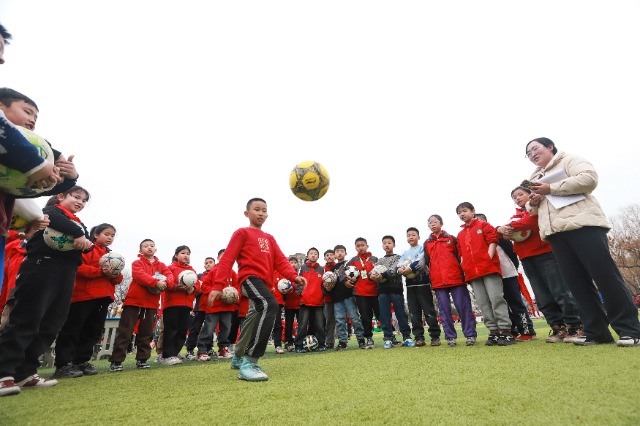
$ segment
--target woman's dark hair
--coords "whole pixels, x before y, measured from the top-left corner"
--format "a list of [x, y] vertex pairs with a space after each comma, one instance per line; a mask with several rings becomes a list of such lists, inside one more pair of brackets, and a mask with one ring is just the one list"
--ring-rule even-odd
[[558, 151], [554, 142], [548, 138], [544, 137], [540, 137], [542, 138], [537, 138], [532, 140], [528, 142], [525, 148], [525, 155], [529, 154], [528, 153], [528, 146], [533, 142], [537, 142], [548, 148], [549, 147], [553, 146], [552, 153], [555, 155]]
[[93, 242], [95, 243], [96, 239], [95, 236], [100, 234], [101, 233], [105, 230], [110, 228], [114, 230], [114, 234], [116, 232], [116, 228], [114, 226], [107, 223], [103, 223], [101, 224], [93, 227], [90, 231], [90, 235], [89, 239]]
[[177, 247], [174, 253], [174, 255], [172, 259], [172, 262], [177, 261], [177, 254], [183, 250], [187, 249], [190, 253], [191, 251], [189, 247], [185, 245], [182, 245]]

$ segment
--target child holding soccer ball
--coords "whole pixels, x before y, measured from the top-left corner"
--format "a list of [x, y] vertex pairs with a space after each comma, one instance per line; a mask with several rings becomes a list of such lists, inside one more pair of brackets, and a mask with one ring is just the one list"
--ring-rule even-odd
[[255, 311], [256, 321], [241, 330], [240, 341], [244, 336], [249, 336], [249, 343], [243, 354], [236, 353], [236, 356], [245, 355], [239, 370], [239, 379], [250, 381], [268, 381], [268, 376], [256, 362], [264, 355], [279, 307], [277, 302], [270, 291], [270, 282], [276, 270], [285, 277], [303, 287], [306, 285], [306, 279], [298, 275], [282, 252], [273, 236], [262, 231], [262, 227], [268, 216], [266, 200], [259, 198], [252, 198], [247, 202], [245, 215], [249, 220], [249, 227], [241, 228], [234, 232], [216, 272], [213, 289], [209, 296], [211, 302], [220, 298], [233, 264], [238, 261], [238, 278], [244, 292], [252, 302], [252, 310]]
[[110, 251], [109, 247], [115, 238], [116, 230], [111, 224], [103, 223], [91, 229], [91, 239], [94, 243], [93, 248], [82, 256], [82, 263], [79, 267], [77, 272], [70, 306], [66, 321], [59, 333], [56, 342], [55, 372], [51, 378], [73, 378], [85, 375], [93, 375], [98, 374], [97, 368], [89, 362], [93, 353], [93, 348], [100, 340], [108, 307], [114, 299], [115, 285], [121, 283], [123, 276], [119, 270], [115, 271], [103, 268], [99, 263], [101, 257]]
[[320, 343], [317, 351], [321, 352], [326, 350], [325, 342], [323, 309], [324, 299], [323, 289], [322, 288], [324, 268], [318, 264], [319, 252], [317, 248], [313, 247], [307, 251], [307, 260], [300, 270], [300, 275], [306, 279], [307, 283], [301, 294], [301, 301], [299, 314], [297, 334], [295, 339], [296, 353], [303, 353], [308, 352], [303, 346], [304, 339], [308, 336], [308, 328], [311, 320], [317, 338]]
[[[285, 321], [284, 332], [286, 348], [289, 353], [295, 350], [294, 341], [294, 323], [299, 322], [300, 295], [295, 291], [293, 285], [283, 292]], [[288, 260], [292, 267], [297, 271], [299, 271], [299, 263], [296, 256], [289, 256]]]

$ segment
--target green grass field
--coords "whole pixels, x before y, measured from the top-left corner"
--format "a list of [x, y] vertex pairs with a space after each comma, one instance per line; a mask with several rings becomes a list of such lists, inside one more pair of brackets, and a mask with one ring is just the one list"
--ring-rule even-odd
[[[150, 370], [136, 371], [133, 354], [128, 356], [123, 373], [108, 373], [108, 360], [94, 362], [102, 374], [63, 381], [51, 389], [25, 391], [16, 396], [0, 398], [0, 425], [48, 424], [73, 425], [155, 424], [160, 425], [241, 424], [457, 424], [520, 424], [524, 425], [601, 424], [640, 424], [640, 410], [636, 407], [640, 390], [640, 350], [609, 345], [582, 347], [569, 344], [548, 344], [544, 342], [548, 328], [544, 322], [535, 320], [540, 339], [507, 347], [485, 347], [486, 329], [478, 324], [479, 346], [466, 348], [462, 337], [457, 347], [435, 347], [382, 349], [382, 335], [375, 335], [375, 350], [358, 350], [353, 338], [348, 351], [275, 355], [272, 345], [260, 363], [271, 378], [268, 382], [250, 383], [237, 380], [237, 370], [230, 370], [230, 361], [188, 362], [174, 366], [153, 365]], [[40, 369], [40, 375], [49, 376], [53, 369]]]

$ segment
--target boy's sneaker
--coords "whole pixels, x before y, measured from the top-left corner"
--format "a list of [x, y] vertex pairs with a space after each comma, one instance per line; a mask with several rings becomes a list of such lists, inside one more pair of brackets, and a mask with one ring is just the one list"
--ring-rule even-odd
[[476, 344], [476, 337], [472, 336], [466, 338], [466, 346], [475, 346]]
[[424, 338], [418, 338], [417, 340], [416, 338], [415, 346], [420, 347], [427, 345]]
[[203, 362], [209, 361], [212, 358], [206, 353], [199, 353], [197, 359], [198, 361]]
[[559, 343], [564, 341], [564, 339], [567, 335], [567, 329], [565, 324], [553, 324], [551, 330], [549, 334], [545, 341], [548, 343]]
[[141, 369], [148, 369], [151, 367], [147, 362], [146, 360], [137, 360], [136, 363], [136, 368]]
[[537, 340], [537, 339], [536, 335], [528, 334], [522, 334], [515, 337], [515, 341], [520, 342], [526, 341]]
[[430, 346], [439, 346], [441, 345], [441, 341], [440, 338], [432, 338], [430, 344]]
[[123, 367], [121, 362], [113, 362], [110, 364], [110, 368], [109, 371], [112, 372], [121, 372], [123, 371]]
[[76, 369], [83, 373], [83, 375], [88, 376], [94, 375], [98, 374], [98, 371], [96, 367], [92, 364], [88, 362], [87, 362], [74, 366]]
[[186, 360], [190, 361], [194, 361], [198, 359], [196, 355], [192, 352], [194, 351], [188, 351], [185, 357]]
[[610, 344], [614, 343], [613, 341], [607, 342], [601, 342], [591, 338], [585, 336], [581, 336], [576, 338], [577, 339], [573, 342], [575, 345], [584, 346], [590, 346], [604, 344]]
[[415, 347], [416, 345], [416, 344], [411, 338], [406, 338], [402, 344], [402, 346], [407, 347]]
[[21, 388], [16, 384], [13, 377], [6, 377], [0, 378], [0, 396], [6, 396], [18, 394], [21, 392]]
[[498, 344], [498, 335], [489, 335], [487, 341], [485, 342], [485, 346], [497, 346]]
[[221, 348], [218, 353], [218, 357], [224, 359], [228, 359], [232, 357], [233, 355], [233, 353], [232, 355], [226, 346], [222, 348]]
[[327, 347], [325, 346], [319, 346], [317, 350], [319, 352], [323, 352], [327, 350]]
[[289, 352], [293, 352], [295, 350], [295, 346], [290, 344], [286, 346], [287, 351]]
[[627, 336], [621, 336], [619, 340], [617, 342], [617, 346], [624, 347], [639, 347], [640, 345], [640, 338]]
[[391, 340], [385, 340], [383, 346], [384, 349], [389, 349], [393, 348], [393, 344]]
[[402, 346], [403, 344], [403, 342], [397, 340], [395, 336], [394, 336], [391, 341], [393, 346]]
[[54, 379], [46, 379], [42, 377], [37, 374], [34, 374], [21, 381], [14, 383], [22, 389], [29, 389], [46, 388], [54, 386], [58, 384], [58, 381]]
[[305, 353], [308, 351], [305, 348], [301, 347], [296, 347], [295, 352], [298, 353]]
[[154, 362], [158, 363], [162, 363], [163, 361], [163, 356], [161, 355], [157, 355], [154, 360]]
[[447, 339], [447, 345], [451, 347], [455, 346], [457, 345], [457, 341], [456, 338], [451, 338]]
[[581, 325], [574, 326], [576, 325], [568, 325], [567, 328], [567, 333], [565, 337], [563, 338], [563, 342], [568, 343], [573, 343], [579, 338], [583, 336], [583, 332], [582, 327]]
[[244, 358], [240, 356], [233, 356], [233, 357], [231, 360], [231, 369], [240, 369], [244, 361]]
[[[58, 378], [75, 378], [80, 377], [85, 374], [72, 364], [68, 364], [61, 367], [57, 367], [51, 378], [57, 379]], [[97, 375], [97, 370], [96, 373]]]
[[182, 362], [178, 357], [174, 356], [172, 357], [170, 357], [163, 359], [162, 363], [165, 365], [174, 365], [182, 363]]
[[364, 340], [358, 340], [358, 345], [359, 349], [365, 349], [367, 348]]
[[516, 343], [512, 336], [510, 335], [502, 334], [497, 336], [497, 345], [500, 346], [505, 346], [512, 345]]
[[285, 352], [282, 348], [281, 346], [276, 346], [275, 349], [275, 353], [278, 354], [284, 354]]
[[366, 348], [369, 349], [373, 349], [374, 347], [374, 342], [372, 338], [367, 338]]
[[347, 343], [345, 342], [338, 342], [340, 343], [336, 346], [336, 350], [338, 351], [342, 350], [346, 350], [347, 348]]
[[242, 380], [251, 381], [264, 381], [268, 380], [268, 376], [261, 368], [258, 364], [245, 359], [240, 368], [238, 378]]

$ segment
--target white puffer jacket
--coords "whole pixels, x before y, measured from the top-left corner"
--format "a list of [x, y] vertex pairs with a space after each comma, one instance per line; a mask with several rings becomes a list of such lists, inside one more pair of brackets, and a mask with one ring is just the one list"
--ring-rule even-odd
[[611, 227], [598, 201], [591, 193], [597, 186], [598, 176], [592, 164], [580, 157], [562, 152], [557, 152], [545, 168], [537, 168], [531, 176], [532, 181], [563, 169], [568, 178], [550, 185], [551, 195], [562, 196], [580, 194], [585, 195], [585, 199], [556, 210], [548, 200], [544, 198], [537, 210], [540, 235], [543, 240], [555, 233], [574, 230], [587, 226], [595, 226], [610, 229]]

